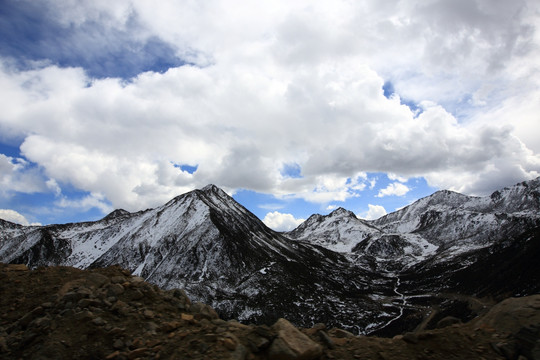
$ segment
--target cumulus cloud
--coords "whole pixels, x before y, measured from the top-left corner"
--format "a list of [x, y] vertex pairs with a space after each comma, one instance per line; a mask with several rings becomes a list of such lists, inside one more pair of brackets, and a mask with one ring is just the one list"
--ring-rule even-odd
[[107, 202], [105, 197], [101, 194], [92, 193], [82, 198], [74, 200], [75, 199], [69, 199], [63, 196], [56, 201], [55, 205], [61, 208], [67, 208], [74, 209], [82, 211], [87, 211], [92, 208], [97, 208], [103, 213], [107, 213], [112, 211], [113, 209]]
[[16, 211], [9, 209], [0, 209], [0, 219], [26, 226], [31, 225], [41, 225], [38, 223], [32, 223], [32, 224], [27, 220], [25, 216], [21, 214]]
[[31, 165], [28, 161], [22, 158], [16, 158], [10, 157], [0, 154], [0, 183], [1, 187], [0, 192], [3, 196], [8, 196], [14, 192], [31, 193], [46, 191], [46, 181], [40, 172], [36, 167]]
[[406, 183], [408, 180], [407, 178], [397, 175], [393, 173], [388, 173], [387, 175], [388, 179], [398, 181], [402, 183]]
[[[470, 192], [483, 192], [540, 174], [540, 140], [537, 129], [537, 87], [538, 49], [533, 46], [538, 37], [538, 13], [524, 9], [539, 9], [535, 1], [497, 2], [493, 4], [438, 1], [374, 2], [282, 2], [251, 5], [213, 2], [211, 6], [190, 2], [160, 2], [160, 6], [128, 1], [78, 3], [47, 1], [54, 11], [50, 21], [82, 31], [95, 22], [100, 29], [112, 29], [136, 44], [154, 38], [191, 65], [173, 66], [166, 71], [142, 72], [127, 81], [121, 77], [94, 78], [83, 63], [60, 66], [45, 63], [21, 69], [4, 57], [0, 64], [0, 132], [6, 137], [24, 139], [21, 150], [27, 160], [39, 166], [42, 180], [30, 166], [17, 165], [15, 160], [0, 159], [4, 181], [17, 191], [57, 191], [48, 178], [103, 197], [91, 201], [105, 210], [107, 204], [132, 210], [155, 206], [180, 193], [212, 183], [231, 189], [243, 188], [325, 204], [354, 197], [375, 183], [365, 177], [365, 172], [393, 172], [395, 181], [378, 196], [403, 195], [409, 190], [402, 182], [408, 177], [424, 176], [430, 185]], [[397, 94], [386, 99], [382, 86], [390, 79]], [[194, 173], [185, 172], [173, 164], [198, 165]], [[417, 112], [404, 105], [402, 98], [412, 99], [421, 111]], [[295, 164], [295, 177], [282, 173], [287, 164]], [[532, 90], [534, 95], [529, 104], [517, 100]], [[81, 46], [92, 39], [80, 36]], [[494, 114], [492, 120], [478, 114]]]
[[285, 213], [281, 213], [277, 211], [267, 213], [263, 220], [266, 225], [274, 230], [279, 231], [291, 231], [306, 220], [304, 219], [297, 219], [291, 214]]
[[406, 193], [410, 191], [409, 187], [401, 183], [395, 182], [394, 183], [390, 183], [386, 188], [380, 190], [378, 194], [376, 195], [377, 197], [392, 196], [392, 195], [397, 196], [402, 196], [406, 194]]
[[374, 220], [379, 218], [387, 214], [387, 213], [384, 207], [380, 205], [376, 205], [368, 204], [368, 211], [361, 216], [359, 217], [363, 218], [367, 220]]

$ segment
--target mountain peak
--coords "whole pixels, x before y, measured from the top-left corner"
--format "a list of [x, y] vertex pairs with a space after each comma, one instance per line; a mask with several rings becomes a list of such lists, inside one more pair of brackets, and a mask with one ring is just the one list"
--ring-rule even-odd
[[331, 217], [340, 216], [340, 217], [344, 217], [344, 216], [357, 218], [357, 216], [353, 212], [342, 207], [339, 207], [333, 211], [329, 214]]
[[116, 209], [104, 217], [103, 220], [109, 220], [130, 214], [131, 213], [123, 209]]
[[213, 194], [218, 195], [221, 197], [229, 197], [229, 196], [224, 190], [217, 186], [213, 184], [209, 184], [207, 185], [201, 189], [202, 192], [208, 195], [209, 195]]
[[210, 192], [223, 191], [220, 188], [213, 184], [209, 184], [205, 186], [201, 189], [201, 191], [206, 192]]

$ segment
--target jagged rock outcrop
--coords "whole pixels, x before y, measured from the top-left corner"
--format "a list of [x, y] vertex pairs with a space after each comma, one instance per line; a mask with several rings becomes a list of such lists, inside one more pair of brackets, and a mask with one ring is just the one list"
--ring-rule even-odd
[[376, 333], [388, 336], [415, 329], [425, 323], [428, 328], [447, 315], [468, 321], [479, 313], [468, 309], [472, 298], [489, 296], [499, 299], [513, 295], [523, 296], [540, 292], [539, 270], [534, 259], [539, 252], [540, 206], [540, 180], [536, 179], [501, 190], [487, 197], [471, 197], [448, 191], [441, 191], [374, 221], [360, 220], [351, 212], [341, 208], [325, 216], [315, 214], [291, 233], [278, 233], [268, 228], [255, 216], [220, 189], [213, 185], [178, 196], [161, 207], [133, 213], [118, 209], [99, 221], [73, 224], [38, 226], [22, 226], [0, 220], [0, 261], [26, 264], [31, 267], [62, 265], [83, 268], [96, 268], [117, 264], [163, 289], [183, 288], [193, 300], [208, 303], [223, 317], [270, 325], [283, 316], [296, 325], [310, 326], [320, 322], [340, 327], [357, 334]]
[[[296, 324], [308, 325], [319, 322], [342, 326], [356, 332], [361, 331], [362, 324], [385, 321], [377, 316], [385, 313], [383, 305], [370, 299], [368, 295], [385, 292], [385, 277], [351, 265], [345, 255], [305, 242], [291, 240], [265, 226], [260, 220], [220, 189], [212, 185], [179, 196], [160, 207], [136, 213], [116, 211], [97, 222], [36, 227], [10, 226], [11, 233], [0, 245], [0, 260], [7, 262], [24, 263], [31, 267], [55, 265], [74, 266], [80, 268], [95, 268], [118, 265], [165, 289], [184, 288], [193, 299], [211, 304], [224, 318], [236, 318], [246, 322], [271, 324], [284, 315]], [[380, 280], [376, 283], [370, 283], [375, 278]]]
[[524, 355], [529, 359], [537, 359], [537, 340], [531, 341], [531, 334], [538, 322], [539, 296], [507, 300], [495, 306], [485, 315], [469, 323], [451, 325], [441, 329], [424, 330], [388, 338], [356, 336], [347, 331], [318, 324], [310, 328], [297, 328], [285, 319], [280, 319], [271, 326], [242, 324], [235, 320], [224, 321], [208, 305], [192, 302], [181, 289], [163, 290], [118, 267], [83, 270], [70, 267], [46, 267], [30, 270], [24, 265], [0, 264], [0, 358], [8, 360], [15, 359], [155, 359], [168, 358], [256, 360], [359, 359], [382, 359], [395, 360], [425, 358], [436, 360], [453, 358], [460, 359], [514, 359]]
[[381, 233], [379, 229], [365, 220], [358, 219], [354, 213], [343, 208], [338, 208], [326, 216], [316, 214], [311, 216], [294, 230], [285, 234], [291, 239], [307, 241], [314, 244], [322, 246], [333, 251], [342, 252], [351, 252], [354, 247], [359, 243]]

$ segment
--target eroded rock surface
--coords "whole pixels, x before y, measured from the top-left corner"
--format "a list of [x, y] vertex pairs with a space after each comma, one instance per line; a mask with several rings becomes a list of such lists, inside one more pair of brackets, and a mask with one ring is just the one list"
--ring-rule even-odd
[[165, 291], [118, 267], [84, 270], [67, 267], [55, 267], [41, 268], [31, 271], [23, 265], [0, 265], [0, 359], [231, 359], [242, 360], [275, 359], [513, 359], [519, 358], [538, 359], [538, 322], [540, 310], [540, 295], [516, 299], [509, 299], [493, 307], [485, 316], [465, 324], [451, 324], [443, 328], [416, 332], [389, 338], [357, 336], [341, 329], [329, 328], [320, 323], [306, 329], [298, 328], [285, 319], [280, 319], [271, 326], [242, 324], [234, 320], [224, 321], [210, 306], [200, 303], [192, 303], [184, 291], [179, 289]]

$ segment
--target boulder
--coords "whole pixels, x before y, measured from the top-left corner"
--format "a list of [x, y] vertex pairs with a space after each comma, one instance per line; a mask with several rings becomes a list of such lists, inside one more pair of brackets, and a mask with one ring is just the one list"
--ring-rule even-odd
[[450, 326], [456, 324], [460, 324], [462, 323], [461, 319], [452, 316], [448, 316], [443, 318], [437, 322], [437, 328], [442, 328]]
[[477, 320], [477, 326], [482, 327], [492, 328], [499, 332], [515, 336], [523, 327], [535, 327], [540, 326], [540, 295], [533, 295], [531, 296], [516, 298], [509, 298], [492, 307], [488, 313]]
[[282, 318], [281, 318], [272, 326], [273, 330], [277, 332], [277, 336], [272, 343], [269, 350], [269, 356], [271, 359], [282, 360], [305, 360], [318, 359], [322, 354], [322, 347], [307, 336], [303, 334], [288, 321]]
[[505, 335], [508, 342], [492, 344], [492, 347], [499, 353], [509, 359], [515, 358], [516, 354], [524, 356], [528, 359], [540, 360], [540, 294], [519, 298], [509, 298], [497, 304], [485, 315], [478, 320], [476, 324], [478, 327], [489, 328], [493, 329], [497, 332]]

